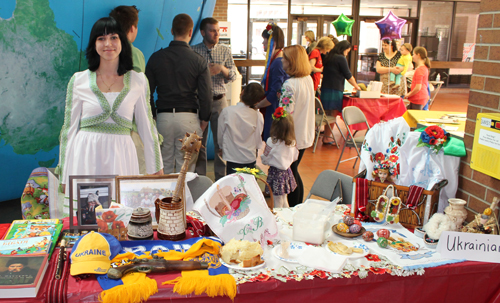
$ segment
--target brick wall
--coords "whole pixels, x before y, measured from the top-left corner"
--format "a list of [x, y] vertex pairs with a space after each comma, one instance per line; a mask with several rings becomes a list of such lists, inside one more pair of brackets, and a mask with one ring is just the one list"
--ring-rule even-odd
[[213, 17], [219, 21], [227, 21], [228, 1], [229, 0], [217, 0], [216, 3], [214, 10]]
[[467, 221], [471, 221], [475, 213], [481, 212], [490, 205], [495, 196], [500, 197], [500, 180], [496, 179], [470, 168], [470, 160], [477, 113], [500, 113], [500, 0], [481, 0], [481, 10], [478, 21], [478, 28], [476, 38], [475, 60], [473, 67], [473, 75], [471, 81], [466, 127], [464, 140], [467, 151], [467, 156], [462, 158], [459, 176], [459, 189], [456, 196], [468, 202], [467, 207], [469, 214]]

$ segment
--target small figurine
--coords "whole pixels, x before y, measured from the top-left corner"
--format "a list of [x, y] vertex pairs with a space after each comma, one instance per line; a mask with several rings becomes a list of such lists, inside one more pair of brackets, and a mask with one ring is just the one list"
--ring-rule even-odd
[[395, 184], [390, 173], [390, 170], [387, 168], [377, 168], [379, 169], [375, 169], [372, 173], [373, 178], [374, 176], [374, 181], [382, 183], [393, 184]]
[[496, 218], [495, 212], [497, 209], [499, 200], [495, 197], [490, 207], [485, 209], [482, 214], [476, 214], [475, 219], [466, 226], [462, 228], [462, 232], [476, 233], [485, 234], [490, 234], [497, 235], [499, 232], [498, 220]]

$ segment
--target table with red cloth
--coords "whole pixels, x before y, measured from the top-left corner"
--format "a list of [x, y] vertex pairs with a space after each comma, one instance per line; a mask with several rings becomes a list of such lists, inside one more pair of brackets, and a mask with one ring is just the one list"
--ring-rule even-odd
[[[358, 277], [326, 279], [317, 278], [299, 281], [291, 280], [285, 283], [271, 278], [263, 282], [246, 283], [238, 285], [238, 292], [234, 302], [299, 302], [321, 300], [327, 302], [342, 300], [354, 303], [359, 302], [493, 302], [500, 303], [500, 280], [497, 276], [500, 272], [500, 264], [469, 261], [425, 269], [425, 274], [405, 277], [386, 274], [369, 274], [364, 280]], [[0, 302], [24, 303], [29, 302], [45, 302], [49, 303], [66, 302], [98, 302], [98, 296], [102, 290], [94, 276], [80, 281], [69, 275], [69, 261], [65, 265], [62, 280], [54, 280], [59, 250], [56, 248], [50, 261], [37, 298], [2, 299]], [[205, 295], [193, 295], [183, 296], [173, 293], [173, 285], [160, 285], [164, 281], [171, 280], [180, 275], [179, 271], [163, 274], [151, 274], [147, 276], [158, 280], [158, 293], [150, 297], [147, 302], [163, 302], [167, 301], [182, 302], [232, 302], [228, 297], [222, 297], [210, 298]], [[9, 224], [1, 224], [0, 228], [7, 226]]]
[[[402, 98], [398, 97], [382, 97], [377, 99], [365, 98], [359, 98], [348, 96], [344, 96], [343, 101], [343, 108], [350, 106], [357, 106], [364, 114], [370, 127], [382, 120], [387, 121], [402, 116], [407, 110]], [[352, 125], [351, 129], [358, 130], [366, 129], [365, 124]]]

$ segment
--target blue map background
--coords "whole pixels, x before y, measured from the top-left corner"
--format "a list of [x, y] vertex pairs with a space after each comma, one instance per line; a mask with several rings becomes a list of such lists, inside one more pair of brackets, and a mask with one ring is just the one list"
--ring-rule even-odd
[[[30, 98], [26, 101], [14, 96], [19, 95], [16, 90], [23, 90], [26, 96], [36, 96], [43, 88], [36, 82], [30, 83], [31, 76], [35, 74], [37, 78], [46, 77], [40, 69], [29, 70], [30, 62], [22, 62], [22, 64], [12, 64], [4, 55], [4, 49], [15, 47], [14, 53], [24, 53], [27, 47], [20, 47], [17, 42], [11, 44], [5, 31], [0, 31], [0, 66], [5, 66], [10, 63], [8, 73], [0, 78], [0, 183], [3, 187], [0, 191], [0, 202], [21, 197], [26, 182], [32, 170], [41, 166], [54, 167], [58, 164], [59, 146], [51, 143], [37, 149], [36, 142], [44, 142], [44, 136], [58, 136], [63, 120], [64, 99], [66, 86], [72, 73], [87, 68], [83, 57], [92, 25], [100, 18], [107, 16], [114, 7], [121, 5], [136, 5], [139, 11], [138, 35], [134, 45], [144, 53], [147, 62], [152, 53], [167, 46], [173, 38], [170, 32], [172, 18], [179, 13], [190, 14], [195, 24], [195, 29], [199, 28], [199, 23], [203, 18], [212, 16], [216, 0], [191, 0], [187, 1], [173, 0], [105, 0], [0, 0], [0, 30], [3, 22], [15, 22], [17, 17], [23, 20], [32, 20], [19, 17], [25, 14], [30, 16], [33, 9], [52, 10], [56, 28], [70, 35], [76, 44], [72, 54], [81, 57], [71, 67], [72, 71], [65, 77], [58, 79], [48, 75], [45, 83], [55, 84], [44, 92], [44, 98]], [[30, 112], [42, 109], [44, 103], [51, 103], [47, 110], [47, 120], [42, 123], [52, 133], [36, 134], [37, 140], [30, 140], [35, 134], [29, 130], [38, 121], [30, 119]], [[25, 111], [26, 121], [15, 129], [16, 133], [7, 139], [8, 122], [18, 110]], [[30, 34], [39, 33], [39, 37], [24, 44], [36, 48], [40, 42], [40, 51], [46, 47], [44, 28], [36, 24], [30, 28]], [[39, 64], [46, 64], [47, 69], [54, 69], [53, 65], [65, 63], [50, 61], [44, 62], [44, 57], [33, 54], [33, 59]], [[8, 143], [13, 141], [12, 137], [22, 143], [23, 139], [35, 143], [27, 149]], [[196, 30], [191, 41], [192, 45], [202, 42], [201, 34]], [[47, 20], [48, 12], [34, 11], [44, 18], [43, 24], [49, 24], [52, 20]], [[20, 73], [26, 75], [24, 83], [14, 76]], [[27, 130], [23, 133], [24, 125]], [[1, 86], [2, 80], [5, 86]]]

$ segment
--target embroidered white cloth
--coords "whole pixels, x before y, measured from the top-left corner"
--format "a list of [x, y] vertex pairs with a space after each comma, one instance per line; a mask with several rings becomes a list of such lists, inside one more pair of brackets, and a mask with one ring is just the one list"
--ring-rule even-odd
[[193, 210], [200, 214], [216, 235], [226, 243], [232, 239], [255, 241], [260, 241], [263, 245], [267, 244], [267, 240], [272, 240], [278, 236], [278, 227], [274, 216], [269, 209], [254, 176], [249, 174], [238, 173], [229, 175], [222, 178], [213, 184], [195, 203]]
[[439, 201], [438, 212], [443, 212], [448, 203], [448, 198], [455, 198], [458, 185], [458, 172], [461, 158], [453, 156], [445, 156], [442, 148], [437, 154], [427, 147], [415, 147], [417, 146], [421, 132], [411, 132], [407, 139], [405, 144], [401, 149], [401, 157], [406, 160], [401, 162], [401, 175], [399, 179], [400, 184], [407, 186], [416, 185], [424, 188], [430, 190], [435, 184], [444, 179], [448, 179], [448, 184], [441, 191]]
[[372, 175], [375, 167], [380, 166], [384, 160], [390, 167], [388, 168], [393, 176], [393, 181], [397, 184], [404, 185], [398, 175], [398, 165], [401, 161], [400, 149], [405, 143], [410, 130], [410, 128], [404, 118], [400, 117], [389, 121], [377, 123], [367, 132], [364, 143], [361, 148], [361, 162], [359, 168], [359, 173], [366, 169], [366, 179], [371, 180], [376, 180]]
[[[465, 261], [466, 260], [455, 260], [442, 258], [439, 252], [435, 249], [427, 248], [422, 239], [418, 237], [399, 224], [391, 224], [385, 223], [381, 224], [373, 223], [363, 223], [363, 225], [367, 231], [371, 231], [374, 233], [375, 237], [373, 241], [365, 243], [374, 253], [384, 255], [394, 264], [401, 267], [406, 270], [410, 270], [420, 268], [434, 267], [446, 264], [457, 263]], [[401, 238], [413, 244], [420, 245], [419, 251], [405, 252], [390, 248], [382, 248], [377, 244], [376, 239], [377, 239], [376, 232], [383, 228], [389, 230], [391, 233], [391, 237], [395, 239]]]

